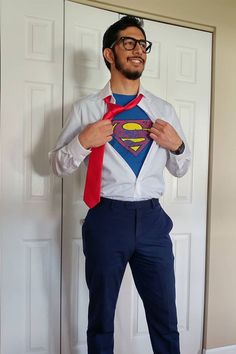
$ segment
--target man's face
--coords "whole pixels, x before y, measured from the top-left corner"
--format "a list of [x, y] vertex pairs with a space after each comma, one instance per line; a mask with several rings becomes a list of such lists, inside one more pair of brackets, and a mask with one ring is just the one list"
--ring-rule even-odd
[[[133, 50], [126, 50], [123, 45], [122, 41], [121, 41], [115, 45], [113, 50], [114, 56], [114, 61], [115, 67], [122, 75], [131, 80], [135, 80], [139, 78], [142, 74], [145, 65], [146, 59], [146, 54], [141, 47], [138, 42]], [[118, 39], [122, 37], [129, 37], [140, 40], [145, 38], [142, 32], [136, 27], [129, 27], [124, 30], [119, 32], [119, 36]]]

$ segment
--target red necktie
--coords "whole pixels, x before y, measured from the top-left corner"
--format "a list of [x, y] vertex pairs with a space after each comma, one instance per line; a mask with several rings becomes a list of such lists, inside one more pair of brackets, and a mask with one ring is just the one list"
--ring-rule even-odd
[[[105, 145], [99, 147], [93, 148], [89, 157], [88, 167], [87, 171], [85, 187], [84, 192], [84, 200], [88, 207], [92, 208], [100, 202], [101, 183], [103, 159], [104, 155]], [[108, 107], [108, 111], [105, 114], [102, 119], [107, 119], [111, 120], [116, 115], [126, 110], [128, 110], [134, 107], [139, 103], [143, 96], [141, 93], [137, 97], [126, 105], [122, 106], [117, 105], [110, 102], [110, 96], [106, 97], [104, 100]]]

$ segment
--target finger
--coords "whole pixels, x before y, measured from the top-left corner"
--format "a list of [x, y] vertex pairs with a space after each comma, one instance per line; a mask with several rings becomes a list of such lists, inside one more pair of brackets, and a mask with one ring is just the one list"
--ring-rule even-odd
[[112, 134], [113, 132], [113, 127], [111, 126], [105, 126], [103, 129], [103, 131], [107, 134]]
[[160, 131], [163, 131], [165, 127], [163, 124], [159, 124], [159, 122], [155, 122], [152, 127]]
[[107, 119], [101, 121], [104, 122], [104, 125], [112, 125], [112, 124], [111, 120]]
[[111, 121], [109, 120], [100, 120], [95, 123], [95, 124], [101, 127], [103, 126], [107, 126], [112, 125]]
[[156, 134], [152, 133], [150, 133], [150, 138], [154, 140], [154, 141], [158, 143], [159, 139], [158, 141], [158, 136]]
[[153, 126], [150, 130], [150, 132], [157, 136], [159, 136], [161, 133], [157, 128]]
[[159, 118], [154, 122], [160, 124], [162, 126], [164, 126], [168, 124], [167, 122]]
[[113, 138], [111, 135], [107, 137], [107, 142], [111, 141]]

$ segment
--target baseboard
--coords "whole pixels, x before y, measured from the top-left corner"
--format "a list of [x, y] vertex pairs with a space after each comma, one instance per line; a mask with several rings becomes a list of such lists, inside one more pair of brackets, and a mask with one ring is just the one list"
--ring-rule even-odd
[[205, 349], [203, 350], [203, 354], [236, 354], [236, 345], [232, 345], [234, 346], [227, 346], [219, 348], [209, 349]]

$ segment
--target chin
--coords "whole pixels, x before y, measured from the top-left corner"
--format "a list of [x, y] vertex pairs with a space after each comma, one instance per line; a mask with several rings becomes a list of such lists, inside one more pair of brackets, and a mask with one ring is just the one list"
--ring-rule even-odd
[[143, 71], [135, 71], [123, 70], [122, 73], [127, 79], [132, 80], [136, 80], [140, 78], [141, 76]]

